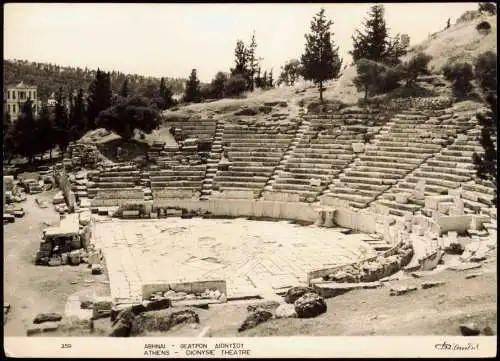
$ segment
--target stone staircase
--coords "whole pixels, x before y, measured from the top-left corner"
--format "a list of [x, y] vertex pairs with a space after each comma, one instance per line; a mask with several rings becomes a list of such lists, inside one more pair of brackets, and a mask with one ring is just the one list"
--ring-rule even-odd
[[220, 163], [213, 181], [211, 198], [238, 198], [253, 199], [258, 196], [282, 158], [284, 153], [297, 132], [299, 122], [295, 119], [290, 119], [277, 122], [263, 122], [252, 120], [238, 120], [225, 123], [223, 137], [224, 156], [225, 164]]
[[[382, 194], [371, 204], [372, 206], [381, 205], [385, 206], [389, 208], [389, 213], [395, 216], [403, 216], [406, 214], [413, 214], [424, 206], [424, 199], [417, 200], [410, 196], [416, 187], [418, 182], [425, 182], [424, 193], [425, 196], [430, 196], [447, 194], [448, 190], [458, 188], [462, 185], [466, 186], [472, 179], [475, 173], [472, 157], [473, 151], [480, 151], [476, 128], [473, 121], [456, 118], [456, 129], [459, 133], [453, 143], [445, 147], [438, 153], [429, 158], [423, 164], [407, 175], [386, 192]], [[405, 195], [409, 197], [398, 197], [398, 195]], [[405, 200], [403, 203], [401, 199]]]
[[306, 119], [302, 119], [297, 131], [296, 135], [290, 143], [287, 149], [283, 155], [278, 165], [275, 169], [273, 173], [268, 180], [257, 198], [263, 199], [265, 191], [271, 192], [276, 179], [279, 175], [285, 168], [285, 165], [287, 161], [292, 155], [297, 146], [306, 133], [310, 130], [311, 125], [310, 121]]
[[438, 131], [435, 124], [435, 117], [427, 115], [424, 111], [406, 110], [394, 116], [391, 121], [386, 124], [375, 137], [373, 144], [365, 147], [365, 151], [355, 162], [345, 169], [329, 187], [321, 199], [321, 203], [327, 205], [338, 204], [339, 200], [354, 208], [365, 208], [377, 197], [399, 181], [404, 176], [418, 167], [427, 159], [440, 150], [448, 140], [448, 133], [442, 130]]
[[223, 151], [223, 146], [222, 142], [224, 131], [224, 120], [217, 120], [214, 137], [211, 149], [209, 158], [207, 160], [207, 166], [204, 179], [203, 178], [202, 184], [200, 200], [208, 200], [212, 192], [214, 178], [217, 172], [218, 165], [221, 159], [221, 155]]
[[353, 150], [353, 143], [363, 143], [365, 136], [370, 130], [369, 122], [377, 122], [378, 114], [367, 113], [362, 109], [348, 109], [324, 114], [312, 114], [304, 117], [310, 124], [290, 155], [284, 160], [282, 169], [277, 170], [270, 190], [268, 187], [263, 197], [280, 197], [289, 194], [287, 198], [310, 203], [315, 202], [318, 196], [325, 188], [356, 156]]

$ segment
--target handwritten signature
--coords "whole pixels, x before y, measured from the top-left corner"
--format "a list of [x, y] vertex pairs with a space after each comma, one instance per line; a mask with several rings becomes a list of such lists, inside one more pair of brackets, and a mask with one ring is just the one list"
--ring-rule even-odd
[[479, 344], [477, 343], [467, 343], [467, 345], [456, 344], [456, 343], [451, 344], [445, 341], [443, 343], [439, 343], [434, 346], [436, 350], [445, 351], [478, 351], [479, 349]]

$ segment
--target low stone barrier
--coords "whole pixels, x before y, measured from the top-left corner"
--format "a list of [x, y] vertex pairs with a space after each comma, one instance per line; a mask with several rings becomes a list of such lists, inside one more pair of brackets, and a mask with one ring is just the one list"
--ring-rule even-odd
[[168, 282], [146, 283], [142, 285], [142, 299], [148, 299], [152, 295], [157, 292], [166, 292], [170, 290], [177, 292], [182, 292], [200, 294], [204, 293], [208, 289], [210, 290], [215, 289], [224, 294], [227, 295], [227, 286], [225, 280], [205, 280], [201, 281], [181, 282]]
[[178, 199], [160, 200], [154, 199], [153, 204], [153, 210], [160, 208], [178, 208], [200, 214], [209, 213], [215, 216], [242, 217], [269, 218], [310, 222], [315, 222], [317, 215], [317, 211], [313, 206], [305, 203], [278, 202], [261, 200], [233, 199], [212, 199], [204, 201], [185, 199]]
[[[385, 252], [381, 255], [370, 257], [360, 261], [338, 266], [311, 271], [307, 273], [307, 282], [311, 286], [312, 280], [325, 277], [352, 268], [363, 271], [365, 270], [369, 271], [364, 273], [360, 276], [360, 282], [374, 282], [391, 275], [408, 265], [413, 256], [413, 248], [406, 242], [402, 241], [395, 246]], [[367, 267], [371, 263], [377, 263], [381, 266], [375, 268]], [[398, 255], [402, 257], [398, 259], [391, 259]], [[378, 262], [380, 261], [385, 261], [382, 263]]]

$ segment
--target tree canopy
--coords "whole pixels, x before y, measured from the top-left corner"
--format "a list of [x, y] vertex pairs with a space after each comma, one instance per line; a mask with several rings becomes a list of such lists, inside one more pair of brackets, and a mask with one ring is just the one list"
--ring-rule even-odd
[[96, 122], [98, 126], [114, 132], [124, 138], [129, 139], [133, 137], [135, 128], [149, 134], [160, 125], [161, 121], [159, 111], [151, 101], [144, 97], [136, 97], [122, 98], [117, 104], [101, 112], [98, 117]]
[[323, 103], [323, 83], [328, 80], [336, 78], [339, 74], [343, 60], [339, 58], [338, 49], [332, 39], [333, 35], [330, 31], [330, 27], [334, 22], [331, 20], [327, 20], [325, 16], [325, 11], [323, 7], [313, 18], [311, 22], [310, 33], [305, 35], [306, 40], [305, 51], [301, 58], [304, 79], [313, 81], [319, 85], [320, 99]]

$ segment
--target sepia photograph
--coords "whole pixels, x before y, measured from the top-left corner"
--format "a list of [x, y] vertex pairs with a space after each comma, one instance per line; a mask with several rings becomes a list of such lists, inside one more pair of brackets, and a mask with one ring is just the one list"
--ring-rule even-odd
[[496, 2], [404, 3], [10, 3], [4, 4], [3, 117], [3, 352], [10, 357], [208, 357], [495, 357], [497, 340], [497, 10]]

